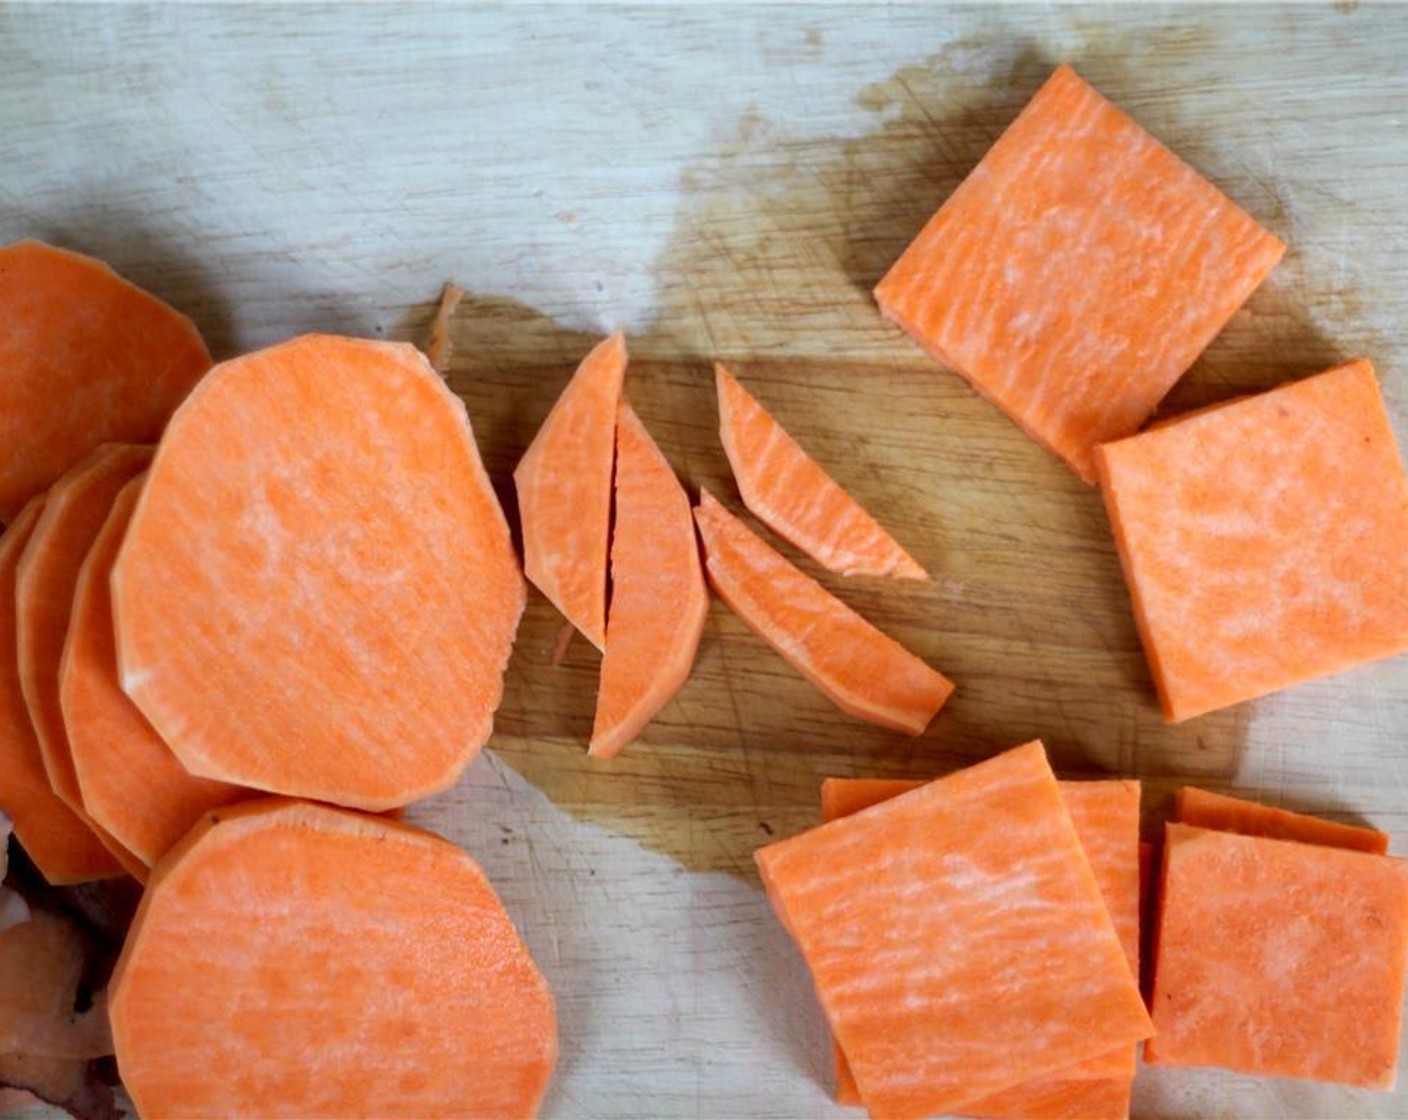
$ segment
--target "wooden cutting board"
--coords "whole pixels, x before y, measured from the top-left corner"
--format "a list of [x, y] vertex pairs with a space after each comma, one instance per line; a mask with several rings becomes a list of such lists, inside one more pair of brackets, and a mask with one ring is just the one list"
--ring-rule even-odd
[[[1064, 774], [1140, 777], [1153, 833], [1176, 786], [1190, 781], [1389, 830], [1408, 853], [1408, 660], [1398, 659], [1172, 728], [1160, 721], [1099, 497], [879, 318], [867, 291], [1059, 60], [1068, 61], [1291, 244], [1286, 260], [1172, 394], [1169, 412], [1275, 384], [1362, 353], [1376, 360], [1401, 438], [1408, 437], [1408, 193], [1408, 10], [1344, 3], [1331, 6], [962, 10], [809, 6], [467, 11], [451, 8], [0, 8], [0, 241], [34, 234], [99, 255], [193, 314], [221, 355], [314, 328], [422, 340], [431, 299], [446, 278], [471, 290], [455, 321], [453, 385], [466, 401], [490, 470], [501, 486], [581, 354], [611, 326], [631, 332], [630, 398], [686, 481], [737, 501], [716, 436], [710, 362], [724, 358], [789, 429], [936, 575], [923, 587], [823, 577], [848, 602], [956, 680], [959, 692], [925, 736], [912, 740], [843, 717], [716, 604], [692, 681], [636, 744], [609, 766], [585, 760], [599, 659], [579, 638], [553, 663], [561, 619], [536, 595], [524, 620], [492, 746], [457, 789], [413, 810], [413, 819], [456, 838], [485, 863], [558, 992], [564, 1056], [547, 1112], [557, 1116], [798, 1116], [831, 1112], [825, 1032], [798, 958], [770, 915], [751, 866], [754, 847], [814, 823], [819, 778], [837, 774], [933, 775], [1039, 736]], [[1141, 1074], [1136, 1116], [1405, 1116], [1408, 1098], [1188, 1071]]]

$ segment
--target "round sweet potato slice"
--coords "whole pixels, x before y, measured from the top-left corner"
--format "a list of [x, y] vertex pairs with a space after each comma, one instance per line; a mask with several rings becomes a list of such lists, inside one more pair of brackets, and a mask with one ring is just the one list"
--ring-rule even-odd
[[112, 572], [112, 597], [123, 688], [191, 774], [228, 783], [372, 810], [393, 808], [451, 785], [489, 736], [526, 591], [506, 520], [479, 457], [463, 405], [412, 346], [328, 336], [305, 336], [215, 367], [173, 417], [157, 453]]
[[23, 505], [103, 442], [152, 442], [158, 437], [170, 414], [212, 364], [206, 347], [192, 322], [158, 299], [125, 280], [100, 260], [30, 240], [0, 247], [0, 446], [8, 450], [0, 460], [0, 523], [12, 519]]
[[112, 979], [110, 1013], [123, 1082], [142, 1117], [411, 1117], [512, 1117], [533, 1115], [548, 1084], [558, 1051], [552, 995], [485, 876], [463, 851], [430, 833], [374, 817], [304, 802], [270, 799], [213, 811], [157, 866]]

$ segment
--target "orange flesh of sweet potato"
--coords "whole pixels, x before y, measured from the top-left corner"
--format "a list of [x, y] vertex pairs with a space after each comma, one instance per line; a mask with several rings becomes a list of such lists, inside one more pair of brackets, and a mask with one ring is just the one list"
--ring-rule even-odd
[[1167, 825], [1152, 1006], [1157, 1035], [1146, 1047], [1145, 1059], [1150, 1065], [1217, 1066], [1248, 1074], [1309, 1079], [1379, 1089], [1393, 1088], [1396, 1078], [1408, 956], [1408, 862], [1353, 850], [1209, 830], [1175, 823]]
[[669, 464], [633, 410], [623, 402], [618, 420], [615, 477], [616, 517], [611, 549], [613, 587], [595, 719], [589, 750], [594, 757], [609, 758], [618, 753], [681, 688], [690, 675], [707, 614], [708, 594], [702, 569], [689, 500]]
[[119, 1066], [132, 1099], [142, 1116], [377, 1117], [532, 1116], [545, 1092], [558, 1052], [552, 995], [487, 880], [463, 850], [427, 832], [374, 817], [304, 802], [266, 800], [213, 811], [157, 867], [113, 976], [110, 1010]]
[[62, 885], [118, 876], [124, 869], [85, 821], [52, 791], [22, 685], [17, 662], [16, 575], [19, 562], [42, 512], [44, 497], [31, 500], [0, 536], [0, 637], [11, 653], [0, 657], [0, 808], [11, 818], [17, 839], [46, 879], [53, 884]]
[[841, 709], [858, 717], [914, 735], [922, 733], [954, 689], [945, 677], [883, 633], [794, 566], [743, 525], [706, 491], [694, 513], [704, 545], [706, 572], [715, 591], [741, 619]]
[[117, 662], [110, 588], [111, 569], [145, 479], [139, 476], [125, 484], [80, 569], [73, 597], [73, 610], [60, 668], [60, 697], [68, 743], [86, 814], [149, 868], [208, 810], [251, 795], [247, 789], [190, 775], [122, 690]]
[[141, 881], [146, 875], [147, 866], [93, 819], [84, 807], [72, 756], [60, 698], [60, 669], [72, 611], [74, 594], [82, 564], [108, 516], [117, 493], [150, 463], [151, 447], [109, 443], [97, 449], [54, 484], [17, 569], [16, 597], [18, 661], [23, 691], [53, 792], [84, 820], [123, 867]]
[[1189, 366], [1280, 259], [1285, 246], [1064, 64], [1053, 75], [908, 247], [875, 291], [881, 309], [939, 361], [960, 373], [1033, 438], [1059, 455], [1084, 481], [1095, 482], [1095, 446], [1134, 433]]
[[1102, 489], [1141, 636], [1167, 719], [1176, 722], [1408, 649], [1408, 481], [1371, 363], [1361, 360], [1098, 448]]
[[[864, 1103], [873, 1116], [921, 1117], [950, 1111], [1145, 1038], [1153, 1032], [1126, 956], [1041, 744], [1036, 741], [829, 824], [761, 849], [755, 855], [772, 904], [807, 961], [828, 1021], [848, 1058]], [[1004, 977], [1001, 1000], [994, 1002], [992, 977]], [[1022, 1024], [1023, 1045], [1013, 1046], [1014, 1023]]]
[[168, 306], [121, 278], [101, 261], [33, 241], [0, 247], [0, 448], [8, 449], [0, 462], [0, 522], [9, 522], [23, 505], [103, 442], [152, 442], [159, 436], [170, 414], [212, 364], [194, 324]]
[[849, 575], [890, 576], [909, 579], [928, 579], [927, 573], [860, 504], [827, 473], [738, 382], [721, 363], [715, 367], [721, 439], [746, 508], [773, 531], [831, 571]]
[[172, 419], [151, 468], [112, 572], [112, 595], [123, 688], [189, 772], [213, 780], [380, 811], [408, 803], [453, 784], [490, 734], [526, 591], [505, 518], [482, 464], [464, 408], [418, 351], [410, 346], [326, 336], [305, 336], [216, 366]]
[[522, 527], [525, 571], [528, 578], [580, 632], [600, 650], [605, 649], [612, 473], [617, 415], [628, 357], [624, 337], [618, 333], [598, 344], [581, 363], [513, 472]]
[[[1059, 782], [1061, 793], [1117, 930], [1132, 971], [1138, 973], [1140, 920], [1137, 844], [1140, 794], [1138, 782], [1100, 781], [1092, 782]], [[961, 1107], [965, 1115], [987, 1118], [1011, 1117], [1029, 1120], [1059, 1120], [1065, 1116], [1093, 1120], [1127, 1116], [1134, 1071], [1134, 1048], [1124, 1046], [1048, 1077], [1027, 1082]], [[921, 786], [923, 781], [897, 779], [827, 779], [822, 786], [822, 823], [842, 818]], [[861, 1104], [860, 1095], [842, 1049], [835, 1045], [838, 1104]]]
[[1175, 791], [1175, 805], [1173, 818], [1176, 822], [1206, 829], [1297, 841], [1384, 855], [1389, 851], [1389, 835], [1375, 830], [1328, 821], [1311, 816], [1255, 803], [1193, 787], [1183, 787]]

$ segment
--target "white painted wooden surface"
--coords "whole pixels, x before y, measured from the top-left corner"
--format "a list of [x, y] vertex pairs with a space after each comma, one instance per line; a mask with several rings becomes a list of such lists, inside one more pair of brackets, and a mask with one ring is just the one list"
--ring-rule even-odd
[[[456, 324], [455, 386], [467, 399], [491, 469], [501, 482], [591, 335], [624, 325], [634, 338], [633, 399], [688, 481], [726, 487], [707, 388], [707, 358], [730, 357], [791, 428], [939, 575], [932, 587], [904, 592], [833, 582], [864, 611], [955, 677], [960, 695], [917, 744], [847, 721], [786, 672], [721, 609], [712, 616], [695, 679], [638, 745], [610, 769], [583, 762], [596, 663], [579, 642], [559, 668], [546, 658], [559, 622], [540, 599], [529, 608], [494, 746], [456, 790], [414, 811], [414, 819], [452, 835], [483, 861], [556, 988], [564, 1056], [547, 1112], [556, 1116], [808, 1116], [829, 1114], [829, 1050], [800, 962], [768, 911], [751, 870], [751, 848], [812, 821], [818, 777], [828, 773], [932, 774], [1040, 734], [1066, 772], [1114, 771], [1146, 780], [1152, 827], [1171, 788], [1188, 779], [1391, 829], [1408, 852], [1408, 660], [1394, 661], [1170, 730], [1156, 715], [1098, 500], [948, 375], [933, 369], [877, 318], [864, 291], [1058, 60], [1068, 60], [1291, 243], [1288, 259], [1174, 394], [1178, 405], [1224, 397], [1365, 352], [1377, 361], [1401, 437], [1408, 434], [1408, 192], [1408, 9], [1368, 5], [941, 8], [703, 4], [689, 7], [157, 6], [0, 5], [0, 241], [35, 235], [98, 255], [193, 314], [224, 356], [310, 328], [416, 338], [440, 281], [453, 277], [473, 292]], [[1183, 1071], [1142, 1074], [1135, 1109], [1139, 1117], [1408, 1117], [1408, 1098]]]

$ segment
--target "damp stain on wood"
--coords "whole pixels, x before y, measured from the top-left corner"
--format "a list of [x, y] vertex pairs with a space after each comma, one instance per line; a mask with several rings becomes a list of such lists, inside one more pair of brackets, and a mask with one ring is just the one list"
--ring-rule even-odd
[[[726, 359], [790, 430], [939, 577], [925, 586], [837, 578], [782, 549], [868, 617], [955, 679], [959, 692], [922, 738], [909, 739], [840, 715], [716, 602], [691, 681], [623, 756], [608, 765], [586, 759], [600, 656], [585, 642], [550, 663], [562, 621], [539, 595], [530, 596], [492, 744], [502, 757], [563, 808], [698, 868], [751, 874], [760, 811], [784, 834], [813, 822], [819, 781], [831, 774], [934, 775], [1029, 738], [1042, 737], [1066, 773], [1122, 773], [1151, 781], [1227, 779], [1236, 773], [1250, 713], [1246, 706], [1204, 717], [1193, 727], [1169, 727], [1158, 712], [1099, 498], [951, 374], [933, 364], [878, 315], [869, 290], [931, 212], [963, 178], [1045, 78], [1056, 60], [1020, 40], [997, 49], [966, 41], [855, 93], [874, 125], [856, 137], [798, 139], [757, 109], [742, 116], [733, 138], [682, 175], [677, 231], [655, 263], [660, 306], [649, 328], [632, 335], [627, 394], [692, 491], [704, 484], [738, 503], [717, 438], [711, 362]], [[469, 296], [457, 318], [452, 385], [464, 398], [511, 520], [517, 519], [508, 474], [592, 339], [509, 299]], [[1166, 407], [1175, 412], [1327, 366], [1342, 354], [1302, 308], [1317, 287], [1315, 256], [1292, 254], [1277, 281], [1259, 292], [1189, 373]], [[1141, 87], [1137, 64], [1117, 43], [1074, 60], [1178, 150], [1212, 161], [1224, 187], [1273, 228], [1295, 223], [1289, 204], [1262, 178], [1219, 162], [1169, 100], [1120, 96]], [[409, 315], [397, 335], [416, 339], [429, 318], [428, 304]], [[1356, 296], [1348, 287], [1333, 293], [1337, 312], [1353, 320]]]

